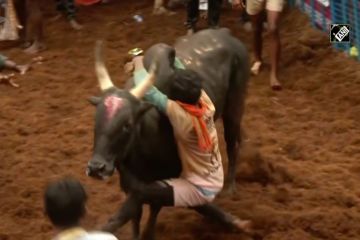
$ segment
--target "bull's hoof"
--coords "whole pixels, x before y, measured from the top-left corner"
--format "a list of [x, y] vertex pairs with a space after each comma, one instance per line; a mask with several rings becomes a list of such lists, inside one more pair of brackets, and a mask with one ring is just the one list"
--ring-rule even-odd
[[229, 196], [230, 195], [235, 195], [238, 191], [235, 183], [230, 183], [232, 184], [225, 184], [225, 187], [223, 192], [224, 194]]

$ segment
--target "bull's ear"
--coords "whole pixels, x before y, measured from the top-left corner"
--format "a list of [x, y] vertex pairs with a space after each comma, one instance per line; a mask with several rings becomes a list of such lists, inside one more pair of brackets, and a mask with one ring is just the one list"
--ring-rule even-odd
[[93, 105], [96, 106], [101, 102], [101, 98], [99, 97], [92, 96], [88, 98], [88, 102]]
[[153, 105], [147, 102], [145, 102], [141, 101], [139, 106], [135, 115], [135, 122], [139, 121], [144, 114], [153, 107]]

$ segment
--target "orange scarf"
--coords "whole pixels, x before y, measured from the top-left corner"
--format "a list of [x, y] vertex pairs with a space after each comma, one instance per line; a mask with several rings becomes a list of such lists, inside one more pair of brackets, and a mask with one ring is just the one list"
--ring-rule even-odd
[[[203, 116], [208, 107], [204, 101], [200, 100], [199, 103], [200, 107], [195, 105], [192, 105], [176, 101], [185, 111], [189, 113], [192, 117], [193, 126], [196, 132], [198, 139], [198, 144], [200, 149], [204, 151], [208, 151], [211, 150], [212, 146], [212, 142], [210, 138], [206, 124], [203, 118]], [[195, 120], [197, 120], [199, 124], [196, 124]]]

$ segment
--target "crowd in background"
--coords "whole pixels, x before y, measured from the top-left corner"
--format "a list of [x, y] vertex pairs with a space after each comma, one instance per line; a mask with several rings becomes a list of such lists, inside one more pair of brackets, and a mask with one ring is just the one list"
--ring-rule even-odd
[[[251, 71], [255, 76], [259, 73], [263, 65], [262, 52], [262, 32], [265, 25], [269, 33], [270, 47], [269, 52], [271, 69], [270, 72], [270, 85], [273, 90], [281, 90], [281, 85], [278, 76], [279, 63], [281, 46], [278, 25], [279, 27], [280, 15], [286, 2], [283, 0], [268, 0], [264, 2], [263, 0], [231, 0], [233, 8], [241, 10], [241, 18], [244, 23], [245, 30], [253, 32], [253, 47], [254, 51]], [[6, 6], [6, 1], [15, 1], [15, 8], [18, 2], [25, 2], [28, 13], [25, 21], [20, 15], [19, 18], [25, 28], [25, 51], [29, 53], [38, 53], [46, 48], [43, 38], [42, 17], [39, 8], [38, 0], [0, 0], [0, 14], [4, 15], [4, 10]], [[180, 3], [186, 5], [187, 15], [185, 22], [185, 26], [187, 30], [187, 34], [192, 34], [197, 31], [197, 25], [200, 15], [199, 5], [203, 0], [169, 0], [166, 7], [164, 0], [154, 0], [154, 13], [159, 14], [172, 12], [165, 8], [172, 8]], [[88, 5], [106, 3], [110, 0], [54, 0], [54, 7], [59, 13], [55, 19], [60, 19], [62, 15], [69, 23], [72, 28], [76, 30], [80, 30], [84, 27], [77, 21], [77, 4], [82, 5]], [[221, 9], [224, 2], [221, 0], [207, 0], [207, 15], [208, 27], [215, 29], [221, 27], [220, 22]], [[5, 56], [0, 56], [0, 68], [5, 68], [4, 62]], [[8, 79], [13, 75], [1, 75], [0, 79]], [[0, 18], [0, 24], [4, 24], [6, 17]]]

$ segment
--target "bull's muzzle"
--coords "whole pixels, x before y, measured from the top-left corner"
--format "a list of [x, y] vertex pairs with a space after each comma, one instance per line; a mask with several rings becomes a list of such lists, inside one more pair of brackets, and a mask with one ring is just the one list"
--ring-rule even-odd
[[103, 178], [105, 174], [106, 168], [106, 164], [102, 162], [94, 161], [89, 161], [86, 171], [86, 174], [91, 177], [99, 178]]

